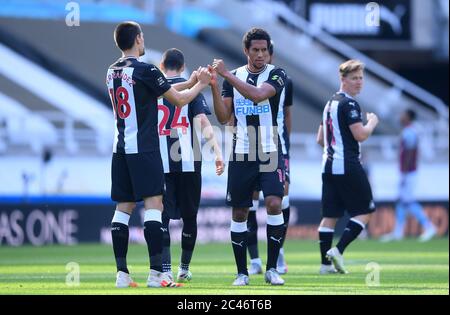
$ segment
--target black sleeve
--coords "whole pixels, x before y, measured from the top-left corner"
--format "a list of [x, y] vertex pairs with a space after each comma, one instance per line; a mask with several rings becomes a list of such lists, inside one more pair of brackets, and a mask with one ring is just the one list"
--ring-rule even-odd
[[171, 87], [170, 83], [167, 80], [164, 75], [156, 66], [152, 65], [147, 65], [143, 70], [143, 76], [144, 82], [148, 87], [154, 91], [157, 97], [161, 96], [163, 94], [168, 91]]
[[362, 118], [361, 111], [359, 104], [356, 101], [352, 100], [348, 100], [350, 101], [345, 101], [342, 105], [342, 111], [344, 115], [343, 115], [345, 122], [348, 126], [353, 125], [351, 124], [362, 122]]
[[293, 104], [293, 86], [292, 81], [289, 76], [286, 80], [285, 91], [285, 97], [284, 106], [287, 107], [292, 106]]
[[278, 94], [279, 93], [280, 93], [285, 86], [286, 82], [286, 74], [284, 70], [280, 68], [275, 68], [270, 72], [269, 77], [265, 82], [273, 86]]
[[194, 117], [200, 114], [212, 115], [211, 114], [211, 113], [205, 98], [201, 92], [190, 104], [193, 116]]
[[233, 98], [234, 96], [234, 92], [233, 87], [228, 81], [224, 80], [223, 82], [222, 91], [222, 97], [226, 98], [227, 97]]

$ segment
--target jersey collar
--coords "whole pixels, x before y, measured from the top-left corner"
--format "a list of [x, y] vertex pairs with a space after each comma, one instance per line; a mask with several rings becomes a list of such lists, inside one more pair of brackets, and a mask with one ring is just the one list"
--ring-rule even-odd
[[354, 100], [354, 98], [352, 96], [341, 90], [336, 93], [338, 94], [342, 94], [346, 97], [351, 99]]
[[245, 66], [246, 69], [248, 73], [253, 74], [260, 74], [262, 73], [267, 69], [268, 65], [266, 64], [263, 69], [257, 72], [252, 72], [248, 67], [248, 65]]
[[123, 60], [128, 59], [134, 59], [138, 60], [138, 58], [134, 56], [127, 56], [119, 58]]

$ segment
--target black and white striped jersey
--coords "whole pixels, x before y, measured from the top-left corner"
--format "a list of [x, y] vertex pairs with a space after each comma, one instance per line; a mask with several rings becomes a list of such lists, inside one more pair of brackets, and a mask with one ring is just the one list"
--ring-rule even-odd
[[293, 105], [293, 86], [292, 81], [288, 75], [286, 78], [286, 83], [284, 88], [280, 97], [280, 104], [278, 112], [277, 120], [278, 128], [278, 133], [280, 137], [282, 152], [284, 156], [289, 156], [290, 142], [289, 136], [285, 120], [284, 110], [285, 108]]
[[322, 121], [324, 141], [323, 167], [322, 172], [333, 174], [346, 174], [346, 169], [356, 164], [360, 165], [360, 143], [354, 138], [349, 126], [355, 123], [362, 122], [361, 111], [360, 107], [356, 100], [349, 95], [343, 92], [337, 92], [327, 103], [324, 109]]
[[[256, 73], [251, 72], [245, 65], [231, 72], [241, 80], [255, 86], [259, 86], [264, 83], [268, 83], [274, 87], [276, 91], [276, 95], [259, 103], [255, 103], [241, 95], [238, 90], [225, 80], [223, 84], [222, 96], [233, 98], [234, 120], [236, 131], [234, 145], [234, 153], [239, 154], [246, 154], [254, 152], [258, 149], [265, 153], [279, 151], [280, 142], [277, 127], [277, 119], [281, 95], [286, 81], [286, 75], [284, 70], [273, 65], [266, 65], [264, 69]], [[253, 136], [257, 132], [259, 136]]]
[[[194, 127], [194, 119], [196, 115], [203, 114], [210, 115], [211, 113], [203, 95], [199, 94], [192, 102], [181, 108], [176, 107], [163, 98], [159, 99], [158, 104], [158, 126], [160, 150], [165, 173], [192, 172], [201, 172], [201, 134], [200, 125]], [[175, 78], [168, 78], [169, 83], [174, 84], [186, 81], [184, 78], [177, 77]]]
[[142, 152], [151, 152], [159, 150], [159, 141], [157, 125], [158, 121], [157, 103], [158, 97], [170, 89], [171, 85], [167, 81], [163, 74], [156, 66], [138, 61], [136, 57], [129, 57], [125, 58], [121, 58], [109, 67], [107, 72], [106, 81], [113, 108], [115, 120], [115, 132], [113, 146], [113, 153], [134, 154]]

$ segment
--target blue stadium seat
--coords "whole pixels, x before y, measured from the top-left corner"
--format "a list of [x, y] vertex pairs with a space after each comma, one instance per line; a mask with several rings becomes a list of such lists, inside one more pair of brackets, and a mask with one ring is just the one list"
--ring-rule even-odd
[[[146, 12], [130, 5], [115, 3], [117, 4], [98, 3], [87, 0], [78, 0], [80, 7], [80, 14], [81, 22], [93, 21], [98, 22], [117, 22], [125, 20], [133, 20], [141, 23], [150, 24], [154, 23], [155, 19], [154, 15], [150, 12]], [[68, 2], [57, 0], [3, 0], [0, 9], [0, 17], [30, 18], [35, 19], [64, 19], [69, 12], [65, 7]]]

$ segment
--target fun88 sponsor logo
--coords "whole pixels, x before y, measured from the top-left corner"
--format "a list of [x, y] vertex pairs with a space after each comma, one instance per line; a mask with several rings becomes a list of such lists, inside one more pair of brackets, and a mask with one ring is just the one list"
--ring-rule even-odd
[[268, 104], [254, 105], [253, 101], [246, 99], [243, 98], [235, 100], [235, 114], [238, 115], [243, 115], [247, 116], [254, 115], [259, 115], [261, 114], [270, 112], [270, 105]]

